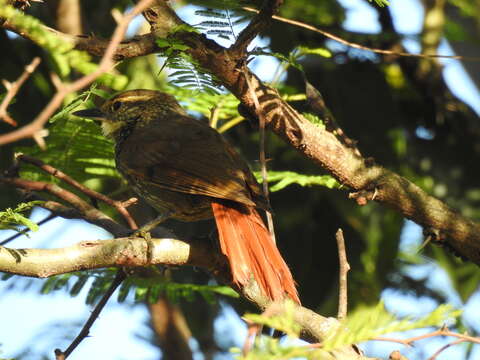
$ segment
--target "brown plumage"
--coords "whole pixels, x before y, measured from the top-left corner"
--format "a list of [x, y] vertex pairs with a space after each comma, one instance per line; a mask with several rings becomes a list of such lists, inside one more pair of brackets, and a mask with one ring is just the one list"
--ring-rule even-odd
[[263, 293], [273, 300], [281, 300], [285, 295], [300, 303], [291, 273], [271, 238], [256, 208], [268, 208], [259, 186], [247, 165], [229, 143], [215, 130], [206, 124], [189, 116], [172, 96], [157, 91], [145, 90], [131, 90], [120, 93], [104, 103], [100, 108], [78, 111], [75, 115], [101, 120], [104, 134], [114, 139], [116, 143], [115, 155], [117, 168], [137, 193], [160, 212], [182, 221], [196, 221], [214, 217], [218, 228], [221, 251], [228, 258], [234, 283], [241, 287], [247, 285], [252, 275]]

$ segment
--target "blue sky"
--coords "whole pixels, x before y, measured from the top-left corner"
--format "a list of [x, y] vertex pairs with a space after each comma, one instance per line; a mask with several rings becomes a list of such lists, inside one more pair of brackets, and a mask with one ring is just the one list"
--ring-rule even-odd
[[[21, 348], [30, 347], [37, 353], [42, 352], [52, 353], [54, 348], [58, 347], [64, 349], [71, 341], [53, 338], [51, 332], [47, 331], [52, 324], [59, 324], [65, 327], [72, 323], [82, 323], [88, 317], [90, 308], [84, 304], [85, 290], [80, 296], [73, 298], [61, 291], [40, 298], [33, 289], [43, 280], [33, 280], [32, 290], [22, 291], [24, 281], [19, 281], [14, 291], [3, 291], [13, 283], [11, 281], [0, 282], [0, 318], [3, 324], [9, 325], [0, 327], [0, 357], [13, 357]], [[148, 318], [145, 308], [141, 305], [118, 305], [114, 296], [102, 313], [92, 329], [90, 338], [86, 339], [71, 356], [70, 360], [103, 357], [107, 359], [158, 359], [158, 350], [139, 338], [151, 336], [150, 331], [145, 324]], [[41, 230], [30, 237], [17, 240], [13, 243], [14, 247], [60, 247], [87, 239], [103, 239], [111, 237], [102, 230], [79, 221], [70, 221], [59, 219], [42, 226]], [[476, 111], [480, 113], [480, 96], [476, 88], [466, 75], [460, 63], [455, 60], [442, 60], [445, 66], [444, 77], [454, 93], [472, 106]], [[422, 11], [417, 0], [392, 0], [391, 5], [397, 30], [412, 35], [418, 34], [421, 27]], [[377, 20], [369, 6], [360, 0], [341, 0], [348, 9], [345, 27], [350, 30], [377, 33], [380, 29]], [[432, 310], [437, 305], [431, 301], [402, 296], [391, 291], [385, 291], [384, 298], [387, 307], [401, 314], [421, 314]], [[223, 317], [215, 324], [220, 334], [227, 328], [237, 338], [240, 345], [245, 333], [245, 326], [230, 309], [226, 308]], [[462, 305], [455, 295], [445, 275], [437, 269], [432, 269], [433, 264], [428, 264], [424, 267], [412, 270], [414, 275], [421, 276], [423, 272], [432, 272], [431, 286], [444, 288], [450, 294], [452, 304], [458, 306]], [[402, 239], [402, 247], [412, 247], [421, 243], [421, 228], [410, 222], [406, 222]], [[263, 57], [254, 63], [255, 70], [269, 81], [278, 63], [275, 59]], [[398, 344], [370, 343], [363, 347], [376, 354], [384, 356], [394, 349], [401, 349]], [[477, 315], [480, 295], [476, 295], [470, 302], [469, 306], [465, 307], [465, 316]], [[437, 360], [456, 358], [462, 353], [462, 347], [457, 346], [440, 356]], [[427, 353], [431, 354], [446, 342], [442, 339], [435, 339], [425, 346]], [[413, 37], [404, 44], [411, 51], [418, 51], [418, 46]], [[33, 219], [38, 221], [46, 216], [46, 211], [36, 210], [33, 214]], [[445, 41], [439, 51], [444, 54], [452, 54], [449, 44]], [[186, 17], [191, 16], [192, 8], [181, 11]], [[7, 238], [8, 232], [0, 232], [0, 239]], [[256, 45], [265, 46], [265, 41], [259, 41]], [[413, 354], [411, 360], [420, 358]]]

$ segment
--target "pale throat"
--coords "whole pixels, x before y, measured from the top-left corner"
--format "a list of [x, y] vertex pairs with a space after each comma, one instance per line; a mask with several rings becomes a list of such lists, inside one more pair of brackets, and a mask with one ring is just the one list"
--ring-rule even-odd
[[102, 121], [101, 125], [103, 134], [106, 138], [107, 137], [113, 138], [115, 133], [119, 131], [125, 124], [121, 121], [109, 122], [111, 121]]

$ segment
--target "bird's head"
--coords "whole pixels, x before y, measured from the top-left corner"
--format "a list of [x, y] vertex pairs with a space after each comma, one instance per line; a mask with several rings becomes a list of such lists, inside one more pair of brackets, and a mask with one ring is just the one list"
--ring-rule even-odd
[[124, 128], [128, 127], [135, 126], [139, 123], [142, 125], [146, 124], [155, 119], [160, 119], [170, 114], [177, 114], [186, 115], [185, 110], [181, 107], [173, 96], [159, 91], [138, 89], [140, 90], [130, 90], [119, 93], [103, 103], [99, 108], [92, 108], [73, 112], [74, 115], [100, 121], [104, 135], [116, 139]]

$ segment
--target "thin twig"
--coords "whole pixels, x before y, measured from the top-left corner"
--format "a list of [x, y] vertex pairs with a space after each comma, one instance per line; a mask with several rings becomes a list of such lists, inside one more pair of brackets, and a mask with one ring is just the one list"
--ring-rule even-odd
[[[252, 322], [248, 320], [244, 319], [247, 322], [248, 328], [247, 336], [245, 340], [242, 352], [245, 357], [251, 349], [256, 338], [262, 331], [263, 325]], [[281, 314], [284, 310], [282, 304], [278, 302], [273, 302], [260, 314], [265, 317], [270, 317]]]
[[450, 331], [448, 328], [443, 328], [429, 333], [413, 337], [406, 339], [402, 339], [383, 337], [376, 337], [372, 340], [393, 342], [402, 344], [407, 346], [411, 346], [411, 343], [420, 340], [437, 336], [445, 336], [454, 337], [478, 344], [480, 344], [480, 337], [473, 337], [466, 334], [461, 334]]
[[[116, 274], [114, 279], [106, 293], [104, 294], [99, 302], [95, 307], [87, 321], [84, 326], [80, 332], [67, 349], [60, 354], [64, 355], [64, 359], [66, 359], [84, 339], [88, 336], [90, 329], [95, 321], [98, 317], [101, 312], [109, 299], [118, 287], [123, 281], [126, 277], [126, 276], [123, 270], [119, 269]], [[55, 349], [55, 354], [59, 353], [59, 349]]]
[[428, 360], [435, 360], [440, 353], [452, 346], [459, 344], [466, 341], [467, 340], [462, 339], [458, 339], [456, 340], [443, 346], [438, 350], [430, 357], [429, 356]]
[[93, 199], [97, 199], [115, 208], [124, 218], [130, 228], [134, 230], [138, 228], [134, 220], [126, 209], [129, 205], [133, 204], [136, 200], [131, 199], [124, 202], [114, 200], [103, 194], [97, 192], [79, 183], [66, 174], [52, 166], [44, 163], [42, 160], [22, 154], [16, 156], [18, 160], [31, 164], [37, 167], [43, 171], [59, 179], [72, 186]]
[[[83, 219], [89, 222], [103, 227], [116, 236], [120, 236], [125, 234], [125, 227], [116, 222], [108, 216], [85, 201], [75, 194], [62, 188], [58, 185], [39, 181], [35, 181], [18, 178], [12, 178], [0, 177], [0, 183], [11, 185], [17, 188], [29, 191], [41, 191], [49, 193], [63, 200], [71, 205], [81, 214]], [[68, 211], [67, 207], [63, 207], [62, 211]], [[46, 208], [53, 211], [55, 209]]]
[[35, 57], [30, 64], [26, 66], [24, 71], [18, 79], [12, 83], [8, 82], [4, 79], [4, 84], [7, 90], [7, 93], [2, 101], [0, 105], [0, 117], [7, 123], [13, 126], [17, 126], [16, 121], [12, 118], [10, 116], [7, 111], [8, 106], [20, 89], [23, 84], [35, 70], [42, 60], [38, 57]]
[[244, 53], [251, 42], [260, 32], [267, 28], [271, 20], [273, 14], [277, 13], [279, 9], [283, 2], [283, 0], [266, 0], [260, 11], [256, 10], [257, 15], [250, 21], [246, 28], [244, 28], [236, 39], [235, 43], [230, 48], [231, 52]]
[[[362, 50], [370, 51], [376, 53], [386, 55], [392, 55], [404, 57], [425, 58], [438, 58], [451, 59], [476, 62], [480, 61], [480, 57], [471, 57], [456, 55], [423, 54], [414, 54], [406, 52], [398, 52], [394, 51], [368, 47], [352, 42], [346, 40], [340, 37], [323, 30], [317, 28], [313, 26], [299, 21], [293, 20], [279, 16], [273, 15], [272, 18], [276, 20], [303, 28], [320, 34], [330, 39], [350, 47]], [[248, 7], [242, 7], [243, 10], [256, 13], [259, 13], [259, 10]]]
[[[259, 133], [260, 137], [259, 144], [259, 159], [261, 168], [262, 182], [262, 187], [265, 198], [269, 205], [269, 194], [266, 163], [265, 148], [265, 123], [266, 123], [264, 114], [260, 106], [260, 103], [248, 76], [248, 71], [243, 72], [248, 88], [248, 89], [254, 102], [255, 110], [257, 116], [259, 120]], [[272, 240], [276, 244], [276, 240], [274, 228], [272, 215], [270, 211], [266, 211], [268, 226]]]
[[129, 24], [134, 17], [139, 14], [151, 4], [153, 0], [142, 0], [127, 14], [123, 18], [116, 28], [101, 60], [97, 69], [93, 72], [81, 78], [70, 84], [65, 84], [58, 89], [55, 95], [46, 106], [31, 123], [19, 129], [0, 136], [0, 145], [7, 144], [25, 138], [31, 137], [35, 139], [40, 147], [45, 148], [45, 143], [43, 138], [46, 134], [41, 132], [45, 123], [61, 104], [65, 97], [72, 92], [77, 91], [85, 87], [91, 83], [104, 73], [109, 71], [114, 66], [113, 57], [118, 46], [122, 40]]
[[337, 318], [340, 320], [345, 318], [347, 314], [348, 305], [347, 278], [347, 274], [350, 269], [350, 266], [347, 260], [345, 242], [342, 229], [339, 228], [336, 233], [336, 239], [338, 248], [339, 260], [339, 301]]
[[258, 335], [262, 330], [262, 326], [258, 324], [248, 321], [247, 322], [247, 333], [243, 346], [242, 351], [242, 355], [245, 356], [250, 352], [254, 344], [255, 340]]
[[401, 354], [398, 350], [394, 350], [389, 356], [388, 360], [408, 360], [408, 358], [407, 358]]

